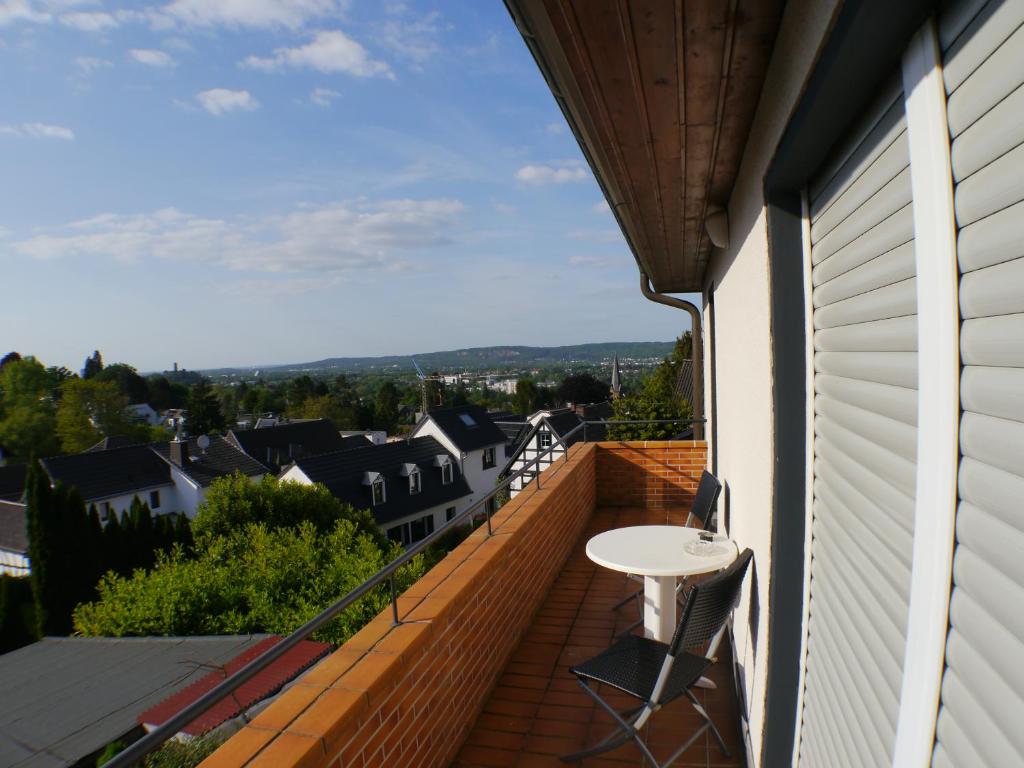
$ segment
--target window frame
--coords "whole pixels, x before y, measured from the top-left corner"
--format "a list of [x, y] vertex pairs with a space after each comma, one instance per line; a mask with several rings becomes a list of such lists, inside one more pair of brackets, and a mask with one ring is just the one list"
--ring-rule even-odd
[[482, 458], [482, 468], [485, 470], [496, 467], [496, 452], [494, 446], [490, 446], [483, 449]]
[[409, 478], [409, 495], [418, 495], [422, 490], [422, 481], [419, 469], [416, 469], [409, 473], [408, 480]]
[[443, 485], [448, 485], [454, 482], [454, 474], [452, 462], [450, 460], [441, 465], [441, 477]]
[[[374, 507], [379, 506], [386, 503], [386, 488], [383, 476], [378, 476], [371, 482], [371, 499]], [[378, 488], [380, 499], [378, 502]]]
[[149, 505], [151, 510], [155, 510], [160, 508], [161, 504], [160, 493], [159, 489], [156, 489], [149, 492]]

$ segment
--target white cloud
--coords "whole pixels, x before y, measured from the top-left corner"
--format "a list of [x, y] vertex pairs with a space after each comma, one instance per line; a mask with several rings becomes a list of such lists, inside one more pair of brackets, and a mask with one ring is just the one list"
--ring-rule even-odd
[[601, 230], [585, 229], [578, 229], [567, 232], [567, 237], [576, 240], [581, 240], [600, 243], [622, 242], [623, 236], [620, 230], [616, 229], [605, 229]]
[[314, 104], [323, 107], [329, 107], [333, 101], [341, 96], [339, 92], [328, 88], [320, 87], [316, 87], [311, 91], [309, 99]]
[[64, 14], [59, 17], [60, 24], [88, 32], [99, 31], [118, 27], [121, 23], [113, 14], [100, 11], [91, 11], [89, 12], [77, 12]]
[[414, 253], [448, 244], [465, 206], [453, 199], [397, 200], [373, 202], [361, 201], [338, 202], [260, 218], [207, 219], [171, 208], [140, 215], [104, 214], [70, 224], [53, 233], [46, 233], [10, 244], [16, 253], [38, 259], [108, 257], [125, 264], [149, 259], [186, 260], [219, 265], [235, 270], [271, 273], [317, 272], [332, 275], [368, 270], [396, 271], [410, 268]]
[[339, 30], [317, 31], [310, 42], [300, 47], [275, 49], [273, 56], [263, 58], [251, 55], [239, 64], [243, 67], [271, 72], [287, 68], [298, 69], [311, 69], [324, 73], [345, 73], [359, 77], [383, 76], [394, 78], [390, 68], [385, 62], [372, 59], [364, 47]]
[[545, 127], [546, 133], [554, 135], [560, 135], [564, 133], [566, 128], [564, 122], [556, 121], [547, 124]]
[[494, 209], [499, 213], [506, 215], [510, 215], [516, 213], [517, 210], [515, 206], [506, 203], [496, 202], [493, 205]]
[[297, 29], [314, 20], [329, 17], [338, 18], [349, 4], [343, 0], [173, 0], [158, 11], [157, 23], [164, 26], [178, 23], [197, 27], [269, 28], [282, 27], [290, 29]]
[[623, 259], [614, 257], [587, 255], [575, 255], [569, 257], [568, 262], [571, 266], [575, 266], [595, 268], [605, 268], [618, 266], [622, 266], [627, 263]]
[[74, 140], [75, 136], [74, 132], [66, 127], [35, 122], [16, 125], [0, 125], [0, 134], [28, 138], [50, 138], [66, 140]]
[[112, 62], [97, 57], [83, 56], [74, 59], [74, 64], [81, 74], [86, 76], [91, 75], [102, 69], [112, 67]]
[[232, 90], [221, 88], [216, 88], [196, 93], [196, 98], [204, 109], [215, 116], [238, 110], [247, 111], [255, 110], [259, 106], [259, 102], [246, 90]]
[[597, 203], [592, 206], [592, 212], [600, 214], [611, 214], [611, 209], [606, 199], [601, 201]]
[[409, 11], [403, 4], [389, 7], [386, 11], [393, 17], [386, 20], [378, 26], [375, 36], [379, 43], [397, 55], [410, 61], [415, 65], [421, 65], [440, 51], [441, 47], [437, 39], [442, 32], [441, 14], [435, 11], [416, 19], [408, 19]]
[[52, 20], [52, 15], [36, 3], [25, 0], [0, 0], [0, 27], [22, 21], [37, 23], [46, 23]]
[[127, 53], [137, 62], [148, 66], [157, 67], [172, 67], [177, 64], [172, 57], [164, 51], [152, 49], [132, 49]]
[[516, 179], [524, 183], [535, 185], [559, 184], [583, 181], [589, 177], [587, 171], [580, 161], [563, 161], [562, 162], [543, 164], [529, 164], [522, 167], [515, 174]]

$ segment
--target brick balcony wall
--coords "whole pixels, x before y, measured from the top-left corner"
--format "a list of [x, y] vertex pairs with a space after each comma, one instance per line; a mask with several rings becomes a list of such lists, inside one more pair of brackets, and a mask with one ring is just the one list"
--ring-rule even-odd
[[596, 471], [597, 505], [635, 507], [657, 510], [673, 508], [686, 508], [690, 506], [703, 470], [707, 468], [707, 443], [703, 441], [636, 441], [632, 442], [603, 442], [598, 444]]
[[492, 520], [494, 536], [486, 537], [486, 527], [477, 530], [399, 598], [400, 626], [392, 625], [390, 607], [299, 680], [203, 763], [203, 768], [273, 767], [302, 768], [369, 766], [446, 766], [454, 759], [508, 661], [551, 588], [595, 507], [595, 471], [599, 449], [594, 443], [573, 446], [567, 462], [561, 459], [543, 473], [541, 491], [534, 485], [501, 508]]

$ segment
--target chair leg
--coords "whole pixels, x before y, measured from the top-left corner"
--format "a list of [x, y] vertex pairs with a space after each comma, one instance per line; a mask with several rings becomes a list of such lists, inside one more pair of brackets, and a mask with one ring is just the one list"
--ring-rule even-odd
[[635, 741], [644, 755], [655, 767], [659, 764], [639, 737], [636, 725], [645, 722], [650, 713], [649, 707], [644, 706], [628, 711], [627, 720], [599, 696], [582, 678], [578, 681], [583, 690], [601, 706], [618, 724], [618, 730], [613, 731], [596, 744], [583, 750], [559, 757], [561, 761], [568, 763], [576, 762], [615, 749], [631, 740]]
[[631, 634], [635, 629], [643, 624], [643, 618], [634, 622], [625, 629], [614, 636], [616, 640], [622, 639]]
[[694, 695], [691, 690], [687, 690], [686, 693], [696, 711], [703, 717], [706, 723], [706, 727], [710, 729], [725, 757], [731, 757], [731, 753], [726, 746], [723, 737], [704, 708]]

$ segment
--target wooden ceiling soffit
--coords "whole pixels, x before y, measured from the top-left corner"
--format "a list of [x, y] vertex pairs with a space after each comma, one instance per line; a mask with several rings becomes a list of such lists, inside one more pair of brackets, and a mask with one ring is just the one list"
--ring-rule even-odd
[[505, 0], [577, 138], [641, 267], [651, 278], [655, 290], [663, 292], [701, 291], [711, 245], [703, 228], [709, 205], [726, 206], [737, 173], [782, 12], [782, 0]]

